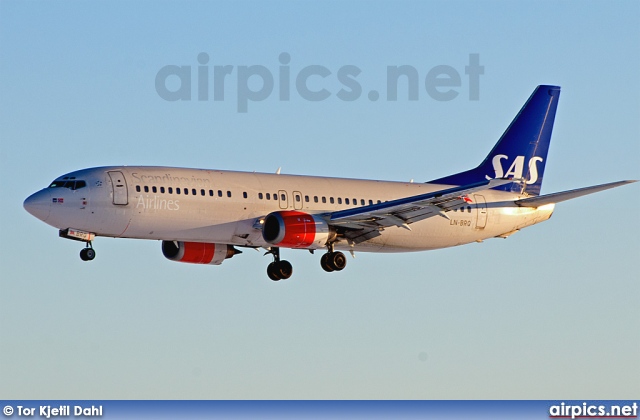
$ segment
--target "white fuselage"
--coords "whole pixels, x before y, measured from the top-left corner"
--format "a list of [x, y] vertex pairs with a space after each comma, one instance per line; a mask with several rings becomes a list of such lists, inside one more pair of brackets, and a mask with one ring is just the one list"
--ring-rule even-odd
[[[262, 237], [260, 220], [270, 213], [281, 210], [298, 210], [312, 214], [332, 212], [445, 189], [444, 185], [348, 179], [164, 167], [146, 167], [130, 166], [92, 168], [69, 173], [66, 177], [87, 182], [82, 188], [46, 188], [33, 195], [38, 204], [38, 218], [59, 229], [71, 228], [94, 233], [98, 236], [232, 244], [238, 246], [269, 247]], [[381, 236], [351, 246], [345, 241], [337, 241], [335, 248], [369, 252], [402, 252], [434, 249], [459, 245], [494, 237], [505, 237], [518, 230], [548, 219], [553, 211], [553, 204], [535, 208], [517, 206], [514, 201], [523, 197], [516, 194], [492, 190], [486, 190], [473, 195], [473, 202], [446, 214], [449, 218], [436, 216], [412, 224], [409, 229], [394, 226], [384, 229]]]

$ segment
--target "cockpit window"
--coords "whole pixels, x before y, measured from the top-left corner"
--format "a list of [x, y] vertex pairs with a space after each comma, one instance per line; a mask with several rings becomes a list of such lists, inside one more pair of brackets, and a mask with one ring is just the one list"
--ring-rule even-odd
[[60, 180], [53, 181], [49, 186], [49, 188], [68, 188], [72, 190], [75, 190], [86, 187], [87, 183], [83, 180], [73, 180], [64, 179]]

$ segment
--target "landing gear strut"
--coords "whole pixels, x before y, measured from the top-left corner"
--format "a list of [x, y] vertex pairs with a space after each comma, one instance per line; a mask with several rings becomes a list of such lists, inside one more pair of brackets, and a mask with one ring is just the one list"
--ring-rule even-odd
[[87, 242], [85, 248], [81, 250], [80, 254], [80, 258], [84, 261], [90, 261], [94, 259], [96, 254], [94, 248], [93, 250], [91, 242]]
[[268, 277], [273, 281], [277, 281], [290, 278], [292, 274], [293, 270], [292, 265], [288, 261], [284, 260], [280, 260], [280, 251], [278, 247], [272, 247], [270, 253], [273, 255], [274, 261], [268, 265], [267, 270]]
[[320, 262], [323, 269], [328, 272], [339, 271], [343, 270], [346, 266], [347, 260], [343, 253], [338, 251], [334, 251], [334, 247], [333, 243], [328, 245], [328, 252], [323, 255]]

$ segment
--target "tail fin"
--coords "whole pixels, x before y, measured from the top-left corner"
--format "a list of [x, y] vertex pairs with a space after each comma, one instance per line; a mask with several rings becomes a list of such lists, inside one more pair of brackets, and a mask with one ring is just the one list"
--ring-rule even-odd
[[540, 85], [535, 90], [491, 151], [479, 166], [470, 170], [431, 181], [430, 183], [454, 185], [464, 185], [494, 178], [524, 178], [526, 182], [522, 185], [514, 183], [498, 187], [494, 189], [516, 192], [525, 192], [529, 195], [539, 196], [560, 92], [560, 86]]

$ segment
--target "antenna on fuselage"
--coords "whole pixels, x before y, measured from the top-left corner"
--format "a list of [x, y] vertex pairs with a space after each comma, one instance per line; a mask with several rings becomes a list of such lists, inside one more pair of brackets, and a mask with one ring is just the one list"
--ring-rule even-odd
[[281, 172], [282, 167], [280, 167], [276, 170], [275, 174], [276, 173], [278, 176]]

